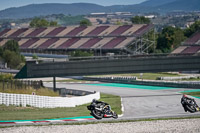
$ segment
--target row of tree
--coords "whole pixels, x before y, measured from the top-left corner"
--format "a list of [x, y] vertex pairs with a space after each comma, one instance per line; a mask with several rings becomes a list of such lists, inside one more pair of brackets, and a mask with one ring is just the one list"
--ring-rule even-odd
[[3, 47], [0, 47], [0, 56], [1, 60], [3, 60], [6, 64], [7, 62], [7, 66], [10, 68], [15, 69], [19, 69], [25, 64], [25, 60], [24, 56], [20, 54], [19, 46], [17, 41], [13, 40], [8, 40], [10, 41], [7, 41]]
[[168, 53], [172, 51], [173, 49], [178, 47], [181, 43], [182, 42], [188, 38], [189, 37], [196, 32], [200, 31], [200, 21], [197, 21], [188, 28], [183, 30], [183, 29], [171, 27], [171, 26], [163, 28], [162, 32], [160, 33], [158, 33], [157, 44], [156, 51], [159, 52]]
[[[30, 23], [30, 27], [38, 28], [43, 27], [56, 27], [60, 25], [56, 22], [58, 21], [49, 21], [45, 19], [41, 18], [43, 19], [39, 18], [34, 18]], [[84, 19], [80, 21], [80, 25], [83, 26], [91, 26], [92, 25], [90, 21], [88, 19]]]

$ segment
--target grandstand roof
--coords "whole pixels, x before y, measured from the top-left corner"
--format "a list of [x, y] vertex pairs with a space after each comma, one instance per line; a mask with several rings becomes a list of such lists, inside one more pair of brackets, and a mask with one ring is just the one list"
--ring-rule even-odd
[[106, 49], [120, 49], [126, 46], [136, 39], [136, 38], [141, 36], [148, 31], [154, 26], [150, 24], [146, 25], [147, 24], [139, 24], [137, 25], [124, 25], [120, 26], [114, 25], [88, 26], [77, 26], [59, 27], [37, 28], [10, 29], [5, 29], [4, 31], [0, 32], [0, 46], [4, 45], [6, 41], [10, 39], [14, 39], [18, 41], [21, 50], [22, 49], [77, 49], [101, 49], [99, 48]]
[[199, 31], [195, 33], [184, 42], [183, 42], [181, 46], [180, 46], [171, 53], [178, 54], [178, 53], [185, 54], [195, 54], [200, 52], [200, 31]]

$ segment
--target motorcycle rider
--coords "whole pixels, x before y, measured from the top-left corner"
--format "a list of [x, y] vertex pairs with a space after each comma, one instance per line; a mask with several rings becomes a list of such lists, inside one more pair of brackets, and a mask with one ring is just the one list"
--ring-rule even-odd
[[95, 99], [94, 100], [93, 98], [92, 103], [103, 105], [107, 108], [104, 108], [106, 112], [107, 115], [111, 115], [112, 114], [111, 110], [111, 106], [107, 103], [103, 101], [99, 101]]

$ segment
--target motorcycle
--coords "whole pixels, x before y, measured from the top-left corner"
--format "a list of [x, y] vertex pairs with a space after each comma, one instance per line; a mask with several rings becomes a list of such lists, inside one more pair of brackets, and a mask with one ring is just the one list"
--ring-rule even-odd
[[185, 112], [187, 112], [187, 111], [191, 113], [197, 112], [200, 111], [200, 109], [195, 100], [186, 96], [187, 95], [183, 95], [181, 99], [181, 103], [183, 107]]
[[88, 107], [87, 105], [87, 109], [91, 111], [91, 113], [90, 113], [93, 117], [97, 119], [108, 118], [112, 118], [117, 119], [118, 117], [117, 113], [115, 113], [115, 112], [111, 110], [111, 106], [108, 104], [107, 103], [95, 100], [94, 99]]

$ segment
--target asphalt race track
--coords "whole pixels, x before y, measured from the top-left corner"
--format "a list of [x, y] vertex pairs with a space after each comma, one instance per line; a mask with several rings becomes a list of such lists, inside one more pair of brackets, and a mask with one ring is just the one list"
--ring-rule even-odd
[[[183, 95], [177, 92], [187, 90], [189, 89], [178, 88], [162, 87], [140, 86], [117, 84], [81, 84], [59, 83], [58, 81], [56, 85], [59, 89], [59, 87], [63, 87], [71, 89], [82, 90], [97, 91], [105, 93], [117, 95], [121, 96], [122, 100], [122, 103], [124, 107], [123, 117], [120, 118], [123, 119], [129, 119], [150, 118], [156, 118], [173, 117], [190, 116], [199, 115], [200, 117], [200, 112], [193, 113], [185, 112], [180, 102], [182, 96]], [[52, 83], [45, 83], [45, 86], [52, 87]], [[200, 99], [195, 99], [198, 105], [200, 105]]]

